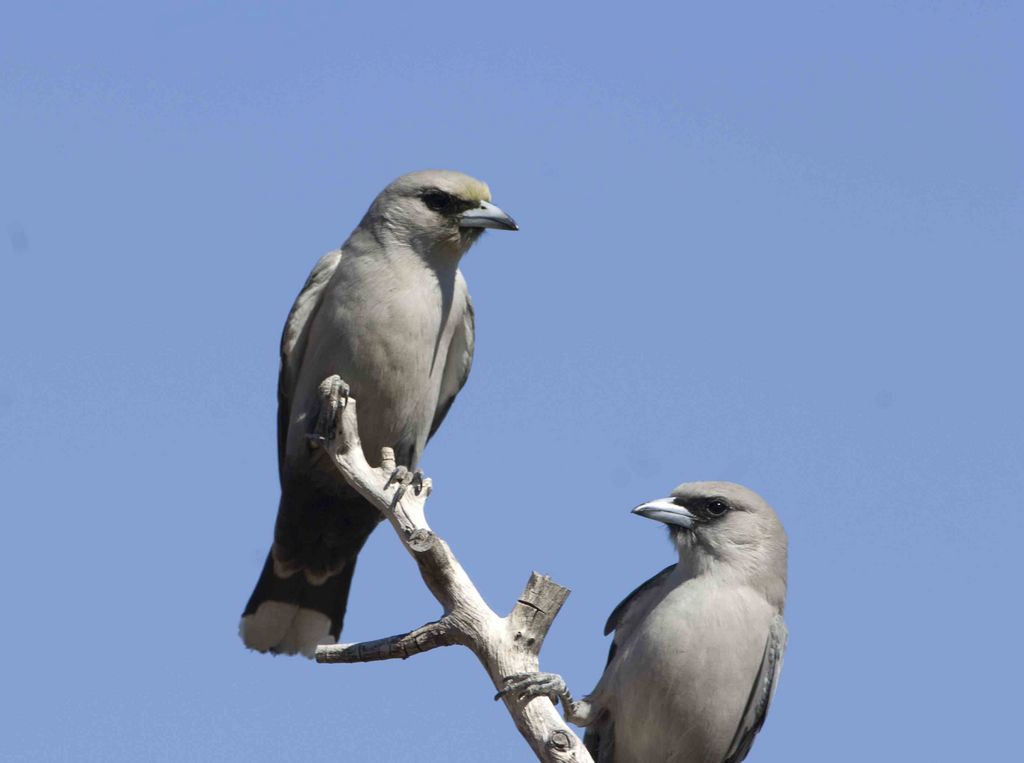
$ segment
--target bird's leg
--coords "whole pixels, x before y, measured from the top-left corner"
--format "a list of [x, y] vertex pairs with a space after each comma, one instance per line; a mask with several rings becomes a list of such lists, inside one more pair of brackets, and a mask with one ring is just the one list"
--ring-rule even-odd
[[338, 414], [347, 404], [350, 394], [350, 386], [337, 375], [333, 375], [322, 382], [319, 387], [320, 397], [320, 407], [318, 417], [312, 433], [307, 434], [307, 438], [313, 446], [332, 440], [335, 435]]
[[494, 696], [496, 701], [507, 695], [513, 696], [521, 702], [527, 702], [537, 697], [546, 696], [556, 705], [561, 700], [566, 721], [583, 728], [592, 722], [592, 704], [585, 699], [577, 701], [573, 698], [561, 676], [551, 673], [538, 672], [512, 675], [504, 678], [506, 688]]

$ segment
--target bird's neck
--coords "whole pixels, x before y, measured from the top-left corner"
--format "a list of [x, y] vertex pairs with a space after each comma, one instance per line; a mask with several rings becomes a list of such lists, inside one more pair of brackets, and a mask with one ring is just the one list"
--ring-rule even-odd
[[426, 270], [431, 277], [436, 279], [443, 290], [445, 286], [455, 284], [460, 260], [465, 251], [457, 240], [434, 241], [430, 243], [407, 235], [405, 231], [392, 229], [385, 225], [369, 227], [360, 225], [345, 246], [353, 251], [371, 256], [376, 264], [410, 273], [410, 268]]
[[681, 580], [687, 580], [697, 578], [714, 570], [714, 560], [709, 558], [701, 549], [694, 544], [687, 544], [679, 550], [679, 560], [674, 574]]
[[680, 548], [680, 558], [675, 573], [678, 582], [701, 578], [711, 579], [718, 584], [743, 586], [760, 591], [767, 601], [776, 606], [781, 613], [784, 605], [786, 588], [785, 574], [779, 575], [760, 564], [758, 559], [739, 560], [716, 555], [697, 542]]
[[440, 274], [446, 273], [452, 275], [457, 271], [462, 258], [479, 238], [482, 229], [456, 229], [450, 236], [442, 237], [418, 238], [414, 236], [409, 238], [407, 245], [421, 259]]

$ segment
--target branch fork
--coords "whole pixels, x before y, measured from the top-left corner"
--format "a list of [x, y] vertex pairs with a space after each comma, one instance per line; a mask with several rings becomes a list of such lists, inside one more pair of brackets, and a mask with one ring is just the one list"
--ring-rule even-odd
[[[547, 763], [593, 763], [591, 756], [546, 696], [523, 699], [508, 691], [506, 677], [538, 672], [540, 646], [570, 591], [534, 571], [510, 614], [502, 618], [489, 607], [445, 541], [433, 532], [426, 521], [424, 507], [432, 489], [431, 480], [415, 478], [396, 465], [393, 449], [383, 447], [380, 467], [373, 467], [367, 462], [358, 434], [357, 401], [347, 395], [335, 411], [332, 435], [319, 442], [348, 483], [384, 515], [417, 565], [424, 582], [443, 608], [442, 618], [403, 634], [357, 644], [324, 645], [317, 648], [315, 658], [320, 663], [352, 663], [405, 658], [437, 648], [457, 644], [469, 648], [482, 663], [502, 697], [515, 724], [540, 761]], [[330, 389], [346, 386], [336, 375], [321, 383], [322, 405], [330, 404]]]

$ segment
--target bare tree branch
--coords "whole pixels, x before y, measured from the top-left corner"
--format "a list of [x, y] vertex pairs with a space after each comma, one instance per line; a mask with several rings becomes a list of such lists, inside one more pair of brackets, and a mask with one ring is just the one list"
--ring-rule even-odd
[[409, 633], [357, 644], [340, 644], [318, 647], [316, 657], [317, 661], [323, 663], [353, 663], [395, 659], [405, 659], [415, 654], [458, 643], [453, 638], [447, 625], [441, 621], [426, 624]]
[[[349, 398], [337, 418], [334, 437], [323, 443], [346, 480], [388, 519], [404, 546], [417, 563], [424, 582], [443, 608], [443, 617], [406, 634], [359, 644], [342, 644], [317, 647], [316, 661], [350, 663], [407, 657], [442, 646], [460, 644], [470, 649], [480, 660], [498, 691], [505, 689], [504, 677], [539, 671], [539, 651], [553, 621], [570, 591], [534, 571], [509, 616], [501, 618], [487, 605], [445, 541], [432, 532], [425, 519], [424, 506], [431, 489], [430, 480], [424, 480], [420, 491], [407, 477], [393, 488], [394, 456], [391, 448], [383, 448], [381, 465], [373, 468], [365, 458], [358, 434], [356, 399]], [[504, 702], [517, 727], [540, 761], [547, 763], [593, 763], [591, 756], [557, 712], [553, 703], [543, 696], [523, 702], [505, 694]]]

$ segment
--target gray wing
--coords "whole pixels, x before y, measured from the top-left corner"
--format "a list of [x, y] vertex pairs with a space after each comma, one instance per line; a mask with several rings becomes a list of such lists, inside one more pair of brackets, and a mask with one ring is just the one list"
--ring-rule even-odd
[[456, 397], [467, 381], [471, 368], [474, 350], [475, 332], [475, 318], [473, 306], [460, 273], [459, 278], [465, 297], [465, 305], [462, 324], [454, 333], [448, 353], [438, 404], [428, 437], [432, 437], [441, 425]]
[[773, 618], [761, 663], [738, 728], [724, 763], [739, 763], [746, 758], [757, 734], [763, 726], [770, 702], [774, 694], [782, 667], [784, 653], [788, 637], [788, 631], [781, 614]]
[[278, 385], [278, 448], [279, 470], [283, 464], [294, 389], [308, 342], [309, 329], [321, 303], [323, 294], [335, 271], [342, 255], [339, 249], [326, 254], [317, 262], [291, 308], [283, 330], [280, 348], [280, 367]]
[[[586, 729], [583, 743], [597, 763], [603, 763], [614, 760], [614, 722], [606, 711]], [[661, 584], [678, 565], [672, 564], [662, 570], [643, 583], [626, 596], [615, 608], [607, 619], [604, 629], [604, 636], [616, 630], [634, 603], [647, 592]], [[614, 638], [609, 648], [606, 666], [610, 664], [616, 653], [617, 645]]]
[[677, 565], [673, 564], [665, 568], [636, 588], [619, 603], [612, 612], [606, 622], [603, 635], [607, 635], [617, 628], [622, 618], [635, 600], [645, 592], [658, 585], [674, 570]]

